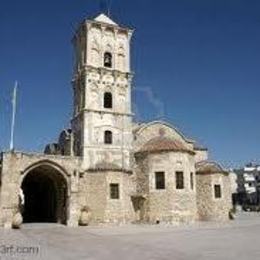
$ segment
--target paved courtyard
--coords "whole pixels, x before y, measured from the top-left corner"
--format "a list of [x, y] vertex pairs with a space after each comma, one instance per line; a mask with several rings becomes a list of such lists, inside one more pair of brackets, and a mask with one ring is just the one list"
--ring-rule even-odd
[[227, 224], [199, 223], [189, 227], [187, 226], [176, 227], [168, 226], [145, 226], [100, 227], [70, 228], [49, 224], [40, 224], [24, 225], [22, 230], [8, 230], [0, 229], [0, 260], [13, 260], [42, 259], [46, 260], [59, 259], [87, 260], [94, 259], [104, 259], [108, 260], [113, 259], [135, 259], [145, 260], [162, 259], [181, 260], [188, 259], [197, 260], [222, 259], [227, 260], [231, 259], [242, 260], [260, 259], [260, 214], [248, 213], [244, 213], [237, 219]]

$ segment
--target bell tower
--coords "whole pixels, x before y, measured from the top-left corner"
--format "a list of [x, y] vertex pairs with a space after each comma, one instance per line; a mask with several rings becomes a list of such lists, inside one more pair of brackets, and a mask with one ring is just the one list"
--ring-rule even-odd
[[132, 121], [131, 98], [131, 87], [132, 75], [130, 67], [130, 44], [133, 31], [127, 28], [120, 26], [103, 13], [92, 20], [86, 20], [81, 23], [73, 38], [73, 42], [75, 54], [75, 60], [73, 77], [72, 82], [74, 97], [74, 107], [72, 123], [72, 127], [74, 143], [74, 155], [83, 157], [83, 165], [85, 169], [114, 168], [125, 170], [130, 170], [130, 155], [132, 143]]

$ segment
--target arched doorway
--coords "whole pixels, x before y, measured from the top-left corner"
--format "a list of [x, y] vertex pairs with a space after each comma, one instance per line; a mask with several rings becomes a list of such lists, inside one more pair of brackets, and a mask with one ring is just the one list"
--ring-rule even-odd
[[49, 223], [59, 223], [66, 224], [67, 216], [67, 193], [68, 189], [66, 180], [62, 174], [55, 168], [47, 164], [43, 164], [34, 168], [27, 173], [23, 180], [21, 187], [23, 191], [24, 197], [24, 203], [22, 211], [24, 223], [31, 223], [33, 222], [40, 223], [44, 222]]

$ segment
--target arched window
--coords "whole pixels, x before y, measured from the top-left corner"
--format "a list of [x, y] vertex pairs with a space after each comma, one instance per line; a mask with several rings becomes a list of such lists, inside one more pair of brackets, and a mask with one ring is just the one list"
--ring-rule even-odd
[[110, 131], [105, 131], [104, 136], [104, 143], [107, 144], [112, 144], [113, 143], [113, 139], [112, 132]]
[[104, 57], [104, 66], [108, 68], [112, 68], [112, 54], [109, 52], [105, 52]]
[[104, 95], [104, 108], [112, 108], [113, 104], [113, 100], [112, 95], [110, 92], [105, 92]]

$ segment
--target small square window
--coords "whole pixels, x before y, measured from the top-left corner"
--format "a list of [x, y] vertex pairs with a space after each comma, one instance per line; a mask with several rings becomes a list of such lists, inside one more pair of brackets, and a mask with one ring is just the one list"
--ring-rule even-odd
[[161, 190], [161, 189], [165, 189], [165, 173], [163, 172], [155, 172], [155, 183], [156, 189]]
[[221, 198], [221, 185], [214, 185], [214, 192], [215, 198]]
[[184, 176], [183, 172], [176, 172], [176, 189], [184, 189]]
[[110, 198], [113, 199], [119, 199], [119, 184], [110, 184]]

